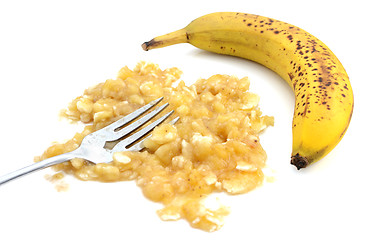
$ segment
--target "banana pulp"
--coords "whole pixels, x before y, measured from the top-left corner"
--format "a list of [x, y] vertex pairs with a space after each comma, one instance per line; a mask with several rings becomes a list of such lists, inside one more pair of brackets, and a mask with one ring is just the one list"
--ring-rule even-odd
[[142, 45], [144, 51], [180, 43], [189, 43], [201, 49], [221, 54], [236, 56], [257, 62], [269, 68], [281, 76], [293, 90], [295, 95], [295, 105], [292, 129], [293, 142], [291, 159], [291, 163], [299, 169], [319, 160], [331, 151], [338, 143], [344, 135], [348, 127], [353, 111], [354, 100], [351, 85], [347, 74], [341, 63], [329, 48], [313, 35], [293, 25], [273, 19], [261, 16], [243, 13], [227, 12], [219, 12], [210, 14], [197, 18], [184, 28], [168, 34], [157, 37]]

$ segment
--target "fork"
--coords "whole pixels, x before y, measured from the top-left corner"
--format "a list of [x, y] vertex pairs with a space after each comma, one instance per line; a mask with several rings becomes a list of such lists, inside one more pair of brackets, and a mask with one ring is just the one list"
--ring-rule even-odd
[[[115, 152], [130, 151], [139, 151], [144, 148], [143, 141], [151, 135], [144, 137], [157, 126], [168, 118], [173, 112], [173, 110], [136, 132], [132, 133], [157, 115], [167, 107], [168, 103], [156, 108], [149, 113], [137, 120], [136, 119], [141, 116], [159, 103], [164, 98], [162, 97], [153, 101], [124, 117], [99, 130], [96, 131], [85, 136], [78, 148], [70, 152], [58, 155], [33, 164], [0, 177], [0, 185], [27, 174], [45, 168], [68, 161], [74, 158], [81, 158], [86, 160], [95, 164], [113, 162], [113, 155]], [[169, 123], [174, 124], [178, 121], [179, 117], [177, 117]]]

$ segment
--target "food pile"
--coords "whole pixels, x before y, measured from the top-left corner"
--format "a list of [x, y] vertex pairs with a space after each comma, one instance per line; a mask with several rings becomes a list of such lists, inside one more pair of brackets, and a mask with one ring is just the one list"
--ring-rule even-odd
[[246, 193], [262, 184], [264, 177], [262, 169], [265, 165], [266, 154], [260, 144], [259, 135], [266, 127], [273, 124], [273, 117], [263, 116], [258, 106], [259, 96], [249, 92], [249, 79], [225, 75], [215, 75], [207, 79], [200, 79], [188, 87], [180, 77], [182, 72], [176, 68], [161, 69], [155, 64], [140, 61], [133, 70], [123, 66], [115, 79], [111, 79], [85, 90], [84, 94], [74, 99], [62, 113], [63, 117], [88, 124], [81, 133], [76, 133], [74, 137], [65, 143], [57, 143], [47, 149], [38, 161], [76, 149], [86, 135], [107, 125], [153, 100], [163, 96], [163, 102], [169, 102], [169, 107], [165, 111], [175, 110], [171, 118], [181, 117], [175, 125], [165, 123], [154, 129], [151, 137], [144, 141], [145, 150], [138, 152], [127, 152], [115, 153], [113, 163], [94, 164], [82, 159], [74, 159], [68, 162], [54, 166], [57, 178], [64, 173], [74, 175], [77, 179], [109, 182], [134, 180], [148, 199], [163, 203], [163, 208], [158, 211], [158, 215], [164, 220], [186, 219], [193, 227], [213, 232], [222, 226], [224, 216], [228, 214], [228, 208], [224, 206], [214, 209], [207, 207], [204, 202], [207, 196], [214, 192], [226, 192], [232, 194]]

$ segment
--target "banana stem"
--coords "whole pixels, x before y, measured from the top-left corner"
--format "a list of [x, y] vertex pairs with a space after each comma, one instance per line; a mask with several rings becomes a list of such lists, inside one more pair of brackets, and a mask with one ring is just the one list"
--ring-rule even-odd
[[185, 29], [180, 29], [180, 30], [172, 32], [168, 34], [157, 37], [147, 42], [144, 42], [142, 45], [143, 50], [147, 51], [153, 49], [160, 48], [180, 43], [188, 43], [188, 36]]

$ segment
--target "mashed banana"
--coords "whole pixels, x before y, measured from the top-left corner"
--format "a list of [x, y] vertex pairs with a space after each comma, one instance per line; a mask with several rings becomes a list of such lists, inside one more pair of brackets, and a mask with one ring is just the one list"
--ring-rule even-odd
[[232, 194], [246, 193], [260, 185], [264, 178], [262, 169], [265, 165], [266, 154], [259, 142], [259, 133], [274, 122], [272, 117], [263, 116], [258, 107], [259, 97], [255, 94], [248, 92], [249, 82], [247, 78], [240, 79], [225, 75], [215, 75], [207, 79], [200, 79], [193, 85], [187, 86], [180, 79], [181, 71], [176, 68], [162, 70], [155, 64], [141, 62], [131, 71], [127, 66], [120, 70], [116, 79], [111, 79], [85, 90], [83, 95], [74, 99], [62, 114], [69, 119], [86, 123], [93, 123], [65, 143], [53, 144], [37, 161], [76, 149], [86, 135], [103, 127], [153, 100], [163, 96], [165, 102], [171, 103], [166, 111], [175, 110], [171, 120], [179, 115], [180, 119], [174, 126], [167, 123], [161, 125], [154, 130], [151, 137], [144, 142], [146, 149], [140, 152], [127, 152], [115, 153], [113, 163], [92, 164], [82, 159], [76, 159], [54, 166], [55, 170], [71, 174], [79, 179], [108, 182], [130, 180], [135, 180], [145, 196], [152, 201], [161, 202], [164, 206], [157, 214], [164, 220], [186, 219], [193, 227], [213, 232], [222, 226], [224, 216], [228, 214], [228, 209], [223, 206], [216, 209], [209, 209], [204, 203], [205, 197], [214, 192], [226, 192]]

